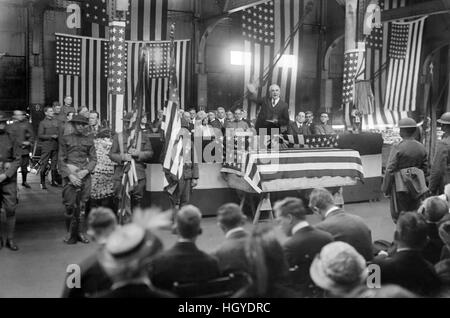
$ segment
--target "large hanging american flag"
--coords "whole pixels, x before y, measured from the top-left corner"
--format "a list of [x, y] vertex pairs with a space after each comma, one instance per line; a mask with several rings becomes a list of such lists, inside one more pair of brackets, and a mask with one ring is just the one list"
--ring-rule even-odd
[[[258, 98], [265, 97], [268, 93], [268, 89], [272, 83], [276, 83], [280, 85], [282, 98], [289, 104], [291, 114], [295, 114], [296, 94], [299, 90], [299, 78], [298, 65], [300, 65], [300, 32], [296, 32], [292, 41], [284, 53], [286, 57], [279, 60], [272, 73], [264, 74], [277, 59], [279, 53], [284, 49], [286, 42], [291, 36], [292, 33], [299, 22], [304, 12], [304, 1], [294, 1], [274, 0], [245, 10], [242, 16], [242, 23], [244, 40], [244, 51], [251, 54], [251, 63], [246, 63], [244, 81], [245, 85], [244, 92], [248, 83], [256, 83], [258, 87]], [[256, 118], [256, 104], [248, 100], [244, 100], [244, 107], [248, 112], [251, 118]]]
[[387, 87], [385, 101], [385, 108], [395, 111], [415, 111], [416, 107], [417, 89], [421, 58], [423, 30], [426, 18], [425, 16], [414, 21], [406, 22], [396, 22], [392, 23], [391, 31], [389, 34], [389, 64], [387, 80]]
[[[175, 42], [174, 52], [175, 56], [174, 60], [175, 64], [177, 85], [180, 101], [179, 107], [184, 108], [188, 99], [189, 93], [188, 87], [190, 72], [189, 68], [190, 54], [190, 40], [180, 40]], [[150, 95], [144, 97], [145, 109], [152, 120], [156, 118], [158, 111], [164, 109], [164, 104], [167, 100], [167, 92], [169, 88], [169, 78], [156, 75], [157, 71], [153, 68], [149, 84], [151, 88]], [[128, 41], [127, 44], [128, 47], [127, 90], [125, 97], [126, 109], [130, 109], [135, 92], [135, 88], [138, 80], [138, 66], [137, 61], [140, 48], [148, 44], [150, 45], [165, 46], [171, 42], [140, 42]], [[167, 75], [167, 68], [162, 71], [163, 75]]]
[[127, 32], [126, 39], [133, 41], [158, 41], [167, 39], [167, 22], [168, 0], [129, 0], [129, 9], [127, 13]]
[[[392, 23], [383, 23], [381, 28], [374, 28], [366, 40], [365, 78], [370, 81], [374, 97], [374, 112], [368, 115], [364, 115], [362, 119], [363, 128], [368, 129], [372, 129], [377, 127], [390, 126], [396, 125], [401, 118], [407, 117], [407, 112], [391, 111], [385, 108], [385, 102], [387, 76], [388, 48], [388, 37]], [[379, 5], [382, 11], [405, 6], [406, 0], [380, 0]]]
[[342, 97], [343, 103], [347, 103], [349, 104], [354, 102], [354, 97], [355, 81], [358, 75], [364, 70], [362, 64], [364, 55], [364, 51], [360, 50], [352, 50], [354, 51], [349, 51], [345, 53], [344, 58], [344, 63], [343, 86], [343, 95]]
[[107, 97], [108, 85], [107, 81], [108, 43], [106, 40], [90, 38], [60, 34], [56, 34], [56, 53], [57, 73], [59, 81], [59, 101], [62, 105], [65, 96], [72, 96], [74, 107], [85, 106], [100, 113], [101, 118], [106, 119], [107, 115]]
[[[126, 39], [134, 41], [158, 41], [167, 39], [167, 20], [168, 0], [129, 0], [129, 9], [127, 13], [127, 26]], [[109, 22], [107, 18], [105, 24], [103, 19], [113, 12], [112, 7], [113, 1], [101, 0], [82, 0], [82, 35], [86, 36], [104, 38], [109, 34], [108, 25]]]

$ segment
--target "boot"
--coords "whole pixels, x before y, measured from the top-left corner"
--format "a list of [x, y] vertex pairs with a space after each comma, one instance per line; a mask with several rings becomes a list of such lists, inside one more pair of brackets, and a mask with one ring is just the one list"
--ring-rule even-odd
[[22, 172], [22, 186], [29, 189], [30, 188], [32, 187], [27, 183], [27, 172]]
[[15, 226], [16, 220], [15, 216], [9, 216], [11, 217], [7, 217], [6, 221], [7, 227], [7, 232], [6, 247], [13, 251], [17, 251], [19, 249], [17, 245], [15, 243], [13, 239], [13, 237], [15, 230]]
[[51, 170], [51, 174], [52, 178], [51, 185], [53, 187], [57, 187], [60, 185], [57, 182], [57, 171], [55, 170]]
[[40, 183], [41, 189], [45, 190], [47, 189], [46, 185], [45, 176], [45, 171], [42, 171], [40, 177]]
[[84, 244], [88, 244], [90, 242], [88, 238], [87, 238], [85, 234], [86, 232], [86, 219], [84, 211], [80, 216], [80, 220], [77, 238], [78, 241]]
[[77, 243], [78, 227], [78, 220], [75, 215], [75, 210], [71, 208], [67, 207], [66, 208], [66, 227], [68, 231], [66, 238], [63, 241], [67, 244], [71, 245]]

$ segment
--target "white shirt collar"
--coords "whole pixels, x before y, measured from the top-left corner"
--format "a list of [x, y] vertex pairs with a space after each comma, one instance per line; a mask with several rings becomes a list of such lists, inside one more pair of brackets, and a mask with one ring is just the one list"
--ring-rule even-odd
[[333, 207], [329, 209], [325, 214], [325, 218], [331, 213], [335, 211], [341, 209], [338, 207]]
[[181, 243], [185, 243], [188, 242], [192, 243], [195, 242], [191, 239], [187, 239], [179, 237], [177, 242]]
[[277, 105], [280, 99], [281, 98], [275, 98], [277, 99], [272, 98], [271, 100], [272, 104], [273, 107]]
[[309, 223], [306, 221], [302, 221], [298, 223], [292, 228], [292, 235], [293, 235], [300, 230], [304, 228], [309, 226]]
[[246, 230], [242, 227], [238, 227], [233, 229], [232, 229], [228, 231], [225, 235], [226, 238], [228, 238], [234, 233], [241, 231], [245, 231]]

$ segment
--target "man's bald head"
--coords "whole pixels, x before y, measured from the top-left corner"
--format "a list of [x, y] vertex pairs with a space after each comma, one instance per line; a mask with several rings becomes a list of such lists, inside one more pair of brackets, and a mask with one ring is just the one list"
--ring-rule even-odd
[[196, 207], [192, 205], [188, 205], [181, 208], [176, 215], [176, 226], [178, 234], [183, 238], [188, 239], [194, 239], [201, 234], [201, 227], [200, 227], [202, 215], [200, 210]]

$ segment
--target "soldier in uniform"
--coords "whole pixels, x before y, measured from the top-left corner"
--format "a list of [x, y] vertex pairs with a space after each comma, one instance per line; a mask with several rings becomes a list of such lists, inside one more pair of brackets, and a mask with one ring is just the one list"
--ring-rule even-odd
[[34, 133], [33, 128], [31, 124], [28, 120], [24, 111], [20, 110], [14, 110], [14, 117], [16, 121], [10, 126], [8, 127], [10, 135], [12, 139], [16, 144], [18, 153], [20, 156], [20, 163], [22, 179], [22, 186], [26, 188], [31, 188], [27, 181], [28, 168], [30, 160], [30, 152], [32, 151], [32, 147], [34, 143]]
[[73, 100], [71, 96], [66, 96], [64, 99], [64, 104], [61, 110], [61, 113], [65, 114], [67, 116], [69, 112], [76, 113], [75, 109], [72, 105]]
[[153, 151], [150, 139], [146, 134], [141, 131], [139, 132], [137, 148], [128, 149], [127, 145], [131, 130], [129, 124], [133, 115], [132, 113], [127, 113], [124, 118], [124, 132], [116, 134], [113, 139], [113, 143], [109, 155], [111, 161], [117, 163], [114, 174], [114, 189], [117, 200], [120, 200], [120, 194], [122, 178], [124, 173], [124, 164], [134, 159], [136, 168], [136, 172], [138, 180], [138, 184], [130, 191], [131, 201], [131, 208], [140, 206], [144, 193], [146, 185], [146, 176], [145, 172], [146, 168], [146, 163], [149, 163], [153, 155]]
[[446, 112], [448, 113], [443, 114], [438, 121], [442, 126], [442, 129], [444, 133], [442, 140], [438, 142], [436, 147], [436, 151], [433, 163], [431, 167], [430, 178], [430, 189], [431, 193], [436, 194], [440, 194], [444, 193], [444, 188], [446, 184], [450, 183], [450, 112]]
[[41, 158], [40, 163], [41, 167], [41, 171], [40, 175], [41, 179], [41, 189], [47, 189], [45, 181], [46, 177], [48, 160], [51, 159], [51, 170], [52, 180], [51, 185], [56, 187], [58, 185], [57, 181], [58, 177], [57, 171], [58, 151], [58, 142], [60, 131], [60, 126], [58, 120], [54, 116], [54, 112], [52, 107], [45, 107], [44, 111], [46, 116], [46, 118], [42, 121], [40, 123], [38, 131], [38, 137], [41, 143]]
[[400, 191], [397, 187], [400, 180], [403, 180], [403, 175], [400, 179], [396, 174], [407, 168], [419, 168], [425, 177], [427, 174], [427, 153], [425, 147], [413, 138], [417, 128], [417, 124], [412, 118], [405, 118], [399, 121], [400, 135], [403, 140], [397, 145], [395, 145], [391, 151], [386, 169], [385, 178], [383, 184], [383, 191], [386, 195], [391, 196], [391, 214], [395, 223], [401, 212], [404, 212], [417, 210], [420, 204], [420, 200], [407, 190]]
[[194, 154], [195, 148], [189, 141], [191, 141], [191, 134], [189, 131], [189, 122], [183, 117], [181, 120], [181, 130], [180, 132], [184, 137], [186, 141], [184, 144], [184, 148], [185, 156], [190, 154], [191, 162], [185, 162], [183, 168], [183, 173], [182, 177], [178, 180], [178, 184], [174, 191], [169, 191], [171, 204], [176, 210], [190, 203], [191, 196], [193, 189], [197, 186], [199, 177], [199, 168]]
[[87, 128], [89, 122], [87, 118], [80, 115], [75, 115], [71, 121], [74, 130], [71, 134], [63, 136], [60, 143], [59, 160], [59, 165], [64, 183], [63, 194], [63, 203], [66, 209], [66, 228], [68, 231], [68, 235], [64, 242], [68, 244], [76, 244], [78, 240], [83, 243], [90, 243], [84, 234], [85, 214], [84, 208], [87, 201], [89, 200], [91, 191], [91, 174], [94, 170], [97, 162], [95, 146], [92, 136], [89, 136]]
[[[14, 143], [11, 139], [7, 131], [7, 120], [6, 115], [2, 112], [0, 112], [0, 207], [6, 212], [6, 247], [14, 251], [19, 250], [13, 239], [16, 221], [15, 212], [18, 200], [17, 195], [17, 183], [16, 185], [17, 172], [20, 162], [20, 158], [15, 148]], [[1, 223], [0, 225], [0, 250], [3, 246], [3, 237], [1, 231]]]

